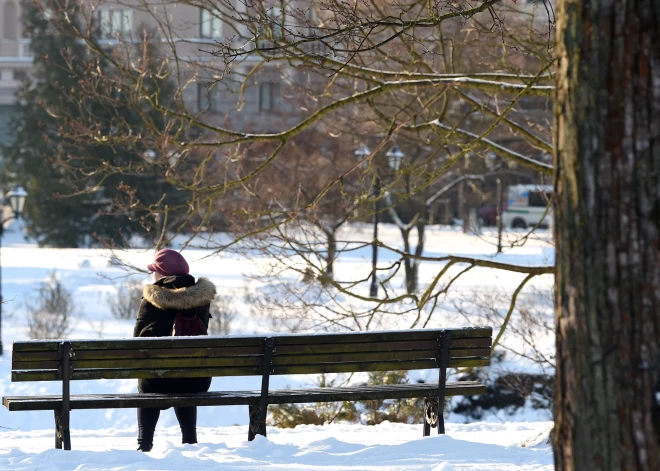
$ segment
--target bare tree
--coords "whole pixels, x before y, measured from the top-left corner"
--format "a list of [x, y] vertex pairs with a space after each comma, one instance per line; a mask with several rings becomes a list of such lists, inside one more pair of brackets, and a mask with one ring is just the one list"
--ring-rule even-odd
[[143, 287], [141, 284], [125, 284], [120, 286], [119, 286], [114, 296], [109, 296], [108, 299], [110, 310], [114, 318], [119, 319], [132, 319], [136, 318], [138, 313], [140, 304], [142, 299]]
[[209, 321], [208, 330], [210, 335], [229, 335], [232, 328], [232, 323], [238, 314], [235, 307], [232, 302], [233, 296], [231, 295], [217, 295], [212, 306], [212, 316]]
[[67, 335], [71, 329], [71, 317], [75, 310], [71, 292], [67, 290], [54, 272], [40, 286], [34, 299], [26, 303], [26, 308], [28, 312], [28, 336], [33, 339], [58, 339]]
[[[337, 2], [186, 0], [180, 3], [223, 19], [223, 38], [202, 43], [188, 41], [179, 23], [146, 1], [129, 3], [151, 21], [126, 34], [116, 31], [109, 44], [98, 36], [96, 5], [76, 5], [76, 14], [55, 15], [52, 20], [62, 33], [74, 36], [88, 46], [90, 62], [85, 74], [77, 70], [82, 90], [67, 98], [80, 104], [80, 117], [73, 121], [63, 116], [61, 134], [74, 142], [134, 146], [137, 154], [154, 148], [154, 158], [123, 163], [79, 158], [70, 152], [57, 156], [57, 162], [83, 192], [102, 183], [108, 176], [158, 172], [169, 185], [186, 191], [191, 196], [176, 208], [186, 212], [172, 230], [189, 232], [226, 224], [237, 236], [229, 245], [214, 245], [218, 251], [261, 240], [271, 252], [279, 252], [275, 273], [312, 268], [324, 282], [326, 292], [310, 304], [317, 313], [316, 326], [364, 329], [379, 325], [386, 315], [410, 315], [410, 325], [417, 325], [424, 309], [432, 309], [454, 280], [478, 266], [526, 274], [519, 290], [534, 276], [554, 271], [550, 266], [523, 266], [478, 258], [454, 256], [424, 256], [422, 243], [416, 251], [389, 246], [380, 240], [337, 240], [337, 231], [345, 221], [370, 216], [374, 201], [390, 193], [398, 211], [415, 198], [425, 201], [449, 183], [474, 170], [485, 155], [494, 154], [509, 164], [524, 167], [541, 180], [554, 172], [544, 157], [551, 151], [549, 114], [553, 75], [551, 50], [553, 17], [545, 3], [517, 6], [491, 0], [476, 5], [365, 0], [352, 5]], [[341, 255], [371, 244], [398, 256], [398, 260], [376, 268], [383, 288], [377, 300], [364, 293], [370, 273], [338, 277], [331, 262]], [[296, 148], [312, 129], [329, 140], [338, 140], [344, 157], [367, 140], [373, 153], [359, 161], [341, 160], [320, 150], [311, 155], [304, 172]], [[276, 83], [284, 110], [275, 121], [251, 120], [244, 110], [264, 83]], [[384, 182], [381, 193], [373, 194], [371, 184], [394, 142], [424, 150]], [[144, 114], [145, 125], [137, 136], [113, 104], [116, 93], [129, 98], [130, 108]], [[423, 261], [444, 262], [444, 266], [426, 287], [413, 287], [416, 268]], [[163, 205], [145, 206], [127, 187], [125, 200], [116, 202], [117, 211], [163, 211]], [[319, 253], [318, 237], [306, 238], [290, 228], [312, 224], [321, 229], [327, 250], [322, 263], [313, 263]], [[164, 103], [151, 85], [155, 74], [167, 75], [176, 88], [175, 98]], [[86, 108], [80, 96], [93, 96], [115, 112], [102, 124]], [[409, 272], [411, 284], [403, 293], [390, 282], [401, 266]], [[309, 181], [328, 155], [336, 159], [325, 166], [322, 180]], [[160, 114], [165, 126], [151, 126], [146, 110]], [[144, 52], [155, 43], [160, 63]], [[201, 84], [201, 100], [189, 100]], [[52, 0], [59, 11], [73, 6]]]

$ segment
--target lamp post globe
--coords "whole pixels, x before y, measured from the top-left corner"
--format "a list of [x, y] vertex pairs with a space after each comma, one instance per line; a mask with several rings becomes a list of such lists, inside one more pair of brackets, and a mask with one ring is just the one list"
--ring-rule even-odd
[[168, 154], [168, 161], [171, 167], [175, 167], [177, 164], [182, 154], [176, 151], [169, 151]]
[[394, 171], [398, 171], [405, 156], [398, 146], [395, 145], [386, 155], [388, 158], [388, 164], [390, 168]]
[[365, 144], [361, 144], [354, 152], [354, 154], [360, 163], [360, 167], [364, 169], [368, 166], [368, 161], [364, 159], [370, 155], [371, 155], [371, 150]]
[[15, 218], [19, 218], [22, 214], [26, 199], [28, 195], [26, 191], [22, 187], [18, 186], [13, 189], [7, 193], [7, 197]]
[[148, 163], [152, 163], [156, 160], [157, 156], [156, 150], [152, 149], [148, 149], [143, 152], [142, 156]]

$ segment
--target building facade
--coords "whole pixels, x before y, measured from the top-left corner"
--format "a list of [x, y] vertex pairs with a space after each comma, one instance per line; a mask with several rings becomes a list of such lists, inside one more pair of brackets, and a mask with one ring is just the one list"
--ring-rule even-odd
[[[261, 58], [247, 56], [232, 64], [232, 72], [226, 77], [226, 63], [210, 54], [228, 36], [235, 35], [223, 21], [221, 13], [186, 4], [162, 3], [163, 15], [156, 15], [143, 9], [139, 0], [132, 9], [127, 3], [119, 4], [106, 3], [99, 6], [94, 15], [99, 44], [111, 47], [121, 38], [125, 41], [137, 41], [145, 31], [153, 33], [156, 41], [162, 44], [161, 51], [172, 59], [171, 42], [176, 42], [176, 58], [188, 64], [191, 75], [179, 77], [185, 103], [191, 113], [203, 112], [206, 119], [247, 130], [270, 131], [281, 130], [286, 124], [294, 122], [297, 107], [292, 105], [290, 100], [283, 99], [287, 94], [280, 72], [271, 64], [261, 68], [259, 74], [250, 74], [250, 70]], [[11, 139], [8, 126], [14, 109], [17, 91], [33, 71], [33, 59], [30, 49], [30, 41], [23, 32], [21, 2], [17, 0], [0, 0], [0, 143], [7, 144]], [[168, 34], [163, 34], [163, 18], [167, 19]], [[295, 71], [290, 71], [292, 82], [296, 82]], [[247, 86], [241, 86], [248, 74]], [[246, 37], [252, 34], [247, 30], [243, 32]]]
[[[237, 40], [251, 47], [249, 38], [260, 35], [258, 31], [250, 31], [245, 24], [224, 22], [222, 13], [185, 3], [167, 2], [146, 2], [142, 0], [123, 0], [121, 4], [102, 2], [93, 14], [98, 42], [111, 48], [121, 41], [138, 42], [146, 30], [153, 35], [153, 41], [161, 43], [160, 51], [179, 64], [185, 65], [178, 77], [185, 104], [191, 113], [204, 113], [203, 119], [221, 125], [245, 131], [276, 132], [294, 124], [302, 114], [306, 114], [317, 105], [307, 106], [305, 92], [313, 88], [310, 84], [310, 75], [295, 67], [281, 66], [276, 62], [263, 61], [263, 57], [247, 54], [233, 61], [211, 53], [220, 49], [218, 42]], [[21, 18], [21, 0], [0, 0], [0, 143], [10, 140], [8, 125], [12, 115], [18, 89], [33, 70], [30, 42], [24, 33]], [[315, 10], [304, 6], [310, 0], [289, 0], [286, 5], [299, 16]], [[280, 2], [273, 0], [266, 14], [275, 17], [281, 15]], [[236, 12], [245, 7], [246, 3], [236, 0]], [[521, 8], [537, 8], [536, 4], [525, 4]], [[212, 9], [212, 2], [204, 2], [198, 3]], [[297, 31], [304, 29], [304, 25], [292, 27]], [[306, 24], [316, 24], [312, 17]], [[245, 12], [257, 18], [254, 12]], [[259, 63], [258, 73], [253, 72]], [[272, 35], [277, 34], [273, 27]]]
[[[15, 100], [15, 94], [20, 85], [32, 68], [32, 59], [29, 47], [29, 40], [25, 39], [21, 22], [21, 3], [16, 0], [0, 0], [0, 143], [6, 143], [10, 139], [8, 126], [11, 118]], [[0, 154], [0, 166], [3, 158]]]

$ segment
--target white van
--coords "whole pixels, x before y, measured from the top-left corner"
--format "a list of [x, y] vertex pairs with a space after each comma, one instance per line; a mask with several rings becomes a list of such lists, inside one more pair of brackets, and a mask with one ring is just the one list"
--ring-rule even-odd
[[553, 213], [551, 207], [546, 210], [553, 192], [553, 187], [549, 185], [535, 185], [517, 185], [509, 186], [507, 190], [507, 196], [502, 214], [502, 222], [505, 227], [518, 228], [523, 229], [536, 226], [537, 224], [541, 227], [550, 227], [552, 223]]

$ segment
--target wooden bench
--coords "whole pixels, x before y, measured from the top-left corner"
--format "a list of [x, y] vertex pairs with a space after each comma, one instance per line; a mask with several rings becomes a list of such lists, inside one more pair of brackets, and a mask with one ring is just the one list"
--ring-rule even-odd
[[[492, 328], [463, 328], [462, 329], [387, 331], [351, 333], [213, 337], [177, 337], [49, 341], [41, 340], [14, 342], [13, 347], [11, 380], [16, 381], [62, 381], [62, 395], [3, 397], [3, 403], [9, 411], [53, 410], [55, 415], [56, 448], [71, 449], [69, 426], [71, 409], [98, 409], [152, 407], [249, 405], [249, 423], [248, 440], [252, 440], [256, 434], [266, 435], [266, 417], [268, 404], [305, 403], [385, 399], [424, 398], [425, 415], [424, 436], [429, 436], [431, 427], [438, 426], [438, 433], [444, 433], [443, 407], [446, 396], [483, 394], [486, 388], [478, 382], [446, 382], [447, 368], [485, 366], [489, 364]], [[248, 391], [222, 391], [194, 394], [70, 394], [70, 380], [208, 377], [262, 376], [262, 390]], [[295, 389], [269, 390], [270, 375], [315, 374], [427, 369], [438, 368], [438, 383]]]

